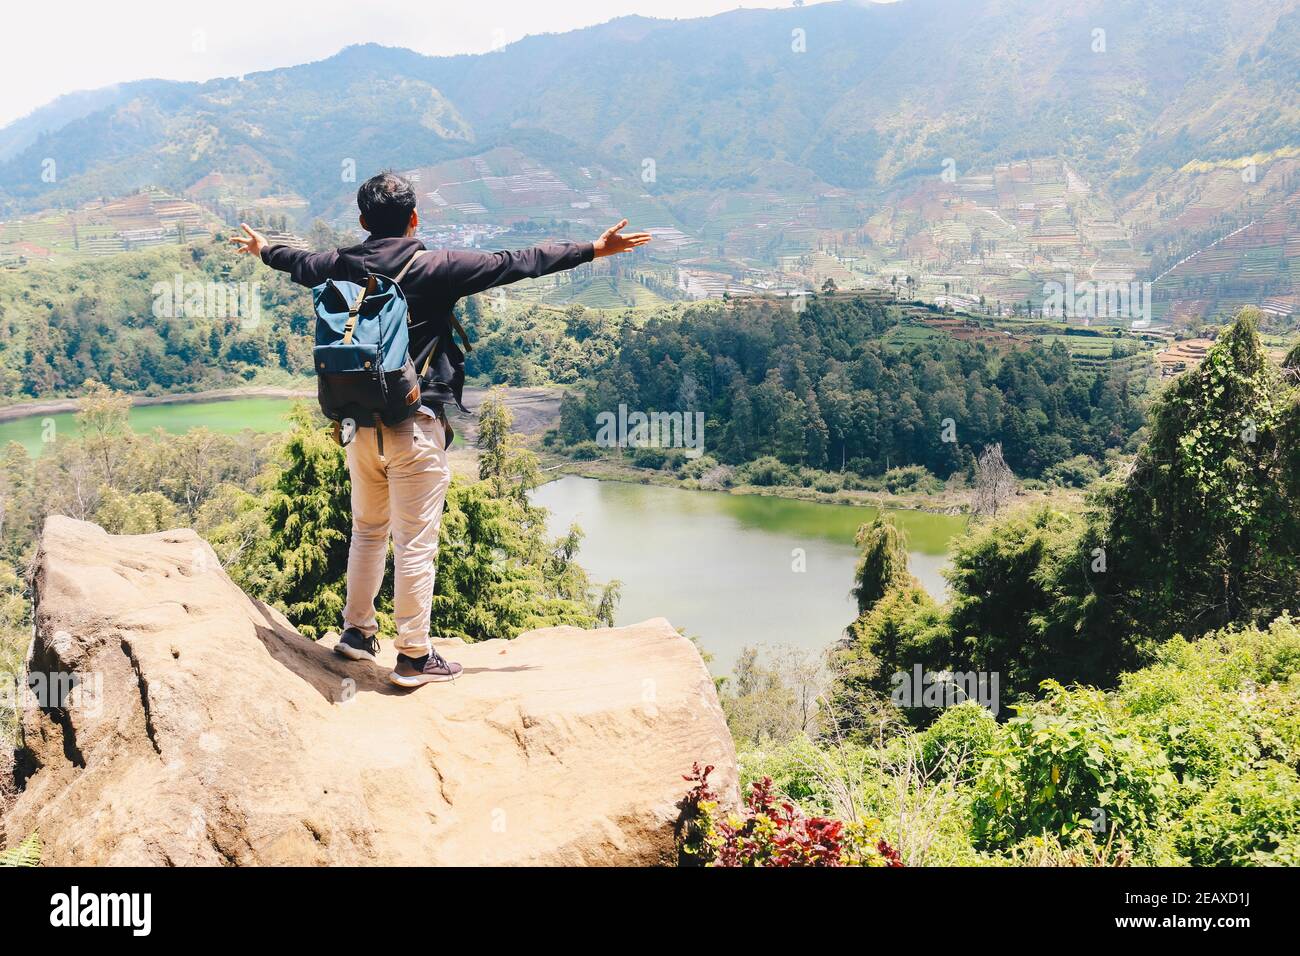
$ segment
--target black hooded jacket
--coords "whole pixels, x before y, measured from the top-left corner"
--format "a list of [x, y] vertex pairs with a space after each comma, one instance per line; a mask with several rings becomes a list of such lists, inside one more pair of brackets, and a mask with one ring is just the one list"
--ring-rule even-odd
[[[417, 370], [423, 368], [431, 350], [435, 350], [422, 385], [422, 403], [437, 411], [450, 402], [463, 409], [464, 354], [453, 340], [451, 321], [454, 307], [461, 298], [523, 279], [547, 275], [593, 261], [593, 243], [555, 242], [517, 251], [485, 252], [470, 250], [436, 250], [427, 252], [412, 265], [400, 284], [409, 307], [409, 349]], [[268, 266], [289, 273], [295, 283], [312, 288], [328, 279], [363, 283], [368, 272], [394, 278], [415, 252], [426, 248], [417, 238], [370, 238], [358, 245], [314, 254], [277, 243], [262, 250], [262, 259]]]

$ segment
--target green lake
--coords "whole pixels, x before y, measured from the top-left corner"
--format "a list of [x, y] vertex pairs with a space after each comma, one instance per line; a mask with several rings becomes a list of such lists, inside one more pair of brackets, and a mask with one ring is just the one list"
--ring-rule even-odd
[[[536, 490], [533, 501], [551, 510], [551, 531], [558, 536], [576, 521], [585, 534], [577, 560], [598, 581], [621, 580], [622, 588], [616, 623], [627, 624], [662, 616], [697, 639], [713, 657], [710, 667], [716, 674], [728, 673], [743, 647], [786, 644], [816, 650], [835, 642], [857, 613], [849, 593], [856, 561], [854, 538], [857, 528], [878, 513], [870, 508], [565, 477]], [[965, 518], [914, 511], [893, 512], [909, 536], [911, 570], [934, 596], [943, 596], [947, 542], [964, 527]]]
[[[203, 427], [219, 432], [234, 433], [247, 429], [262, 432], [285, 430], [288, 426], [287, 415], [296, 400], [283, 398], [252, 397], [226, 400], [134, 406], [130, 412], [130, 422], [135, 431], [148, 432], [159, 427], [170, 433], [182, 433], [194, 428]], [[37, 415], [0, 423], [0, 448], [12, 440], [21, 443], [33, 454], [37, 454], [49, 436], [78, 434], [74, 412], [65, 412], [51, 415]]]

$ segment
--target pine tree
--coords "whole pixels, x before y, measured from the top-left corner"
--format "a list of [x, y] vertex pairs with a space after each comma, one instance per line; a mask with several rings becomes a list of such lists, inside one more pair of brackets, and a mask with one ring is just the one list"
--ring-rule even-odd
[[1244, 308], [1197, 369], [1182, 375], [1159, 399], [1151, 411], [1150, 437], [1128, 478], [1113, 493], [1104, 525], [1094, 545], [1106, 554], [1106, 573], [1094, 575], [1092, 583], [1114, 625], [1159, 640], [1179, 631], [1190, 637], [1232, 623], [1270, 619], [1293, 605], [1300, 582], [1300, 549], [1296, 533], [1296, 431], [1292, 426], [1297, 390], [1267, 358], [1257, 333], [1257, 310]]
[[267, 550], [278, 573], [268, 590], [282, 610], [305, 636], [318, 639], [327, 630], [339, 628], [346, 593], [345, 580], [351, 524], [350, 486], [344, 450], [333, 440], [330, 430], [302, 403], [292, 413], [293, 426], [283, 446], [284, 464], [266, 498], [265, 510], [268, 524]]
[[854, 576], [855, 583], [851, 593], [857, 602], [859, 614], [865, 614], [892, 589], [914, 583], [909, 570], [906, 533], [896, 524], [892, 516], [882, 513], [870, 522], [860, 526], [856, 534], [856, 544], [860, 553]]
[[513, 494], [521, 499], [537, 485], [540, 478], [536, 456], [522, 447], [520, 440], [512, 431], [513, 413], [495, 390], [484, 401], [480, 410], [478, 439], [480, 480], [491, 482], [497, 495]]

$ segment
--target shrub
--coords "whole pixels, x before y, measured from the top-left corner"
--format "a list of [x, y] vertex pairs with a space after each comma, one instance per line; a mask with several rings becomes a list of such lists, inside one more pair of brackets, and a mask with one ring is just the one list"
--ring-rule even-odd
[[632, 463], [637, 467], [660, 470], [665, 468], [671, 460], [672, 456], [668, 449], [651, 446], [635, 448], [632, 452]]
[[719, 466], [719, 462], [714, 458], [708, 455], [703, 455], [696, 458], [686, 460], [681, 469], [683, 477], [698, 480]]
[[922, 493], [933, 493], [942, 489], [943, 483], [921, 465], [908, 465], [908, 466], [893, 468], [885, 472], [882, 481], [884, 488], [891, 493], [898, 494], [913, 492]]
[[972, 810], [975, 844], [987, 848], [1006, 848], [1028, 836], [1054, 834], [1067, 839], [1084, 829], [1118, 830], [1120, 836], [1139, 847], [1150, 831], [1166, 824], [1171, 794], [1176, 782], [1162, 749], [1123, 728], [1122, 715], [1101, 692], [1090, 688], [1067, 689], [1053, 681], [1046, 681], [1044, 700], [1023, 706], [1006, 727], [1004, 743], [995, 749], [979, 773]]
[[1092, 831], [1080, 830], [1067, 839], [1047, 834], [1039, 836], [1027, 837], [1008, 851], [1007, 861], [1014, 865], [1030, 867], [1117, 867], [1129, 865], [1132, 859], [1132, 850], [1111, 831], [1111, 837], [1099, 844]]
[[945, 778], [955, 775], [963, 781], [975, 778], [984, 760], [990, 755], [1001, 736], [1001, 727], [986, 708], [973, 701], [966, 701], [944, 711], [920, 736], [921, 754], [924, 766]]
[[1178, 848], [1194, 866], [1247, 866], [1273, 863], [1274, 854], [1281, 851], [1283, 859], [1295, 857], [1300, 839], [1300, 778], [1293, 769], [1273, 762], [1238, 776], [1224, 776], [1185, 817], [1177, 837]]
[[1086, 455], [1078, 454], [1050, 466], [1046, 469], [1043, 476], [1045, 481], [1066, 487], [1083, 488], [1100, 477], [1100, 468], [1096, 460]]
[[[850, 626], [847, 641], [833, 652], [830, 664], [835, 678], [830, 691], [830, 708], [836, 725], [843, 736], [859, 738], [871, 728], [864, 726], [863, 717], [874, 713], [879, 703], [888, 699], [895, 673], [910, 673], [917, 662], [928, 670], [941, 668], [951, 655], [950, 634], [946, 626], [943, 610], [922, 588], [914, 583], [892, 588]], [[929, 716], [922, 708], [911, 708], [908, 717], [919, 721]]]
[[833, 493], [842, 490], [845, 486], [844, 476], [837, 473], [829, 472], [818, 472], [813, 480], [812, 486], [819, 492], [828, 493]]
[[682, 778], [693, 785], [681, 803], [682, 815], [680, 852], [686, 860], [717, 867], [866, 866], [902, 867], [897, 851], [880, 836], [879, 820], [849, 823], [826, 816], [807, 816], [792, 803], [775, 797], [770, 777], [753, 783], [740, 812], [720, 818], [717, 798], [706, 780], [713, 767], [701, 768], [696, 762], [691, 773]]
[[790, 486], [798, 483], [795, 473], [778, 459], [772, 456], [766, 456], [736, 468], [735, 474], [739, 483], [745, 483], [761, 486]]
[[1264, 630], [1254, 628], [1213, 634], [1193, 643], [1177, 637], [1158, 648], [1156, 662], [1140, 671], [1123, 675], [1117, 697], [1131, 715], [1131, 724], [1164, 748], [1172, 768], [1189, 788], [1184, 799], [1191, 801], [1225, 774], [1235, 774], [1265, 758], [1295, 766], [1300, 756], [1300, 694], [1292, 683], [1300, 669], [1300, 629], [1285, 615]]

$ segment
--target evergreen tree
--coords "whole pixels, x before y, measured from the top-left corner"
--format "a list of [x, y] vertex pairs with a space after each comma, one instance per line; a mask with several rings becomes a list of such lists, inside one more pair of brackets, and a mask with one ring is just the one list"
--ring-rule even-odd
[[1126, 480], [1113, 491], [1095, 547], [1105, 550], [1106, 573], [1095, 575], [1093, 582], [1111, 625], [1158, 640], [1179, 632], [1191, 637], [1233, 623], [1267, 620], [1294, 606], [1300, 583], [1300, 545], [1294, 520], [1300, 501], [1295, 495], [1296, 433], [1289, 425], [1297, 392], [1284, 374], [1268, 360], [1257, 332], [1258, 312], [1245, 308], [1221, 335], [1200, 366], [1180, 377], [1159, 399], [1151, 411], [1150, 437]]
[[865, 614], [892, 589], [915, 583], [908, 566], [908, 547], [906, 532], [898, 526], [891, 515], [882, 512], [873, 520], [860, 526], [856, 534], [856, 542], [859, 552], [854, 578], [855, 583], [851, 593], [857, 603], [859, 614]]
[[512, 494], [521, 499], [536, 486], [540, 478], [536, 456], [523, 447], [519, 437], [512, 432], [513, 414], [498, 392], [494, 391], [483, 402], [480, 410], [477, 446], [479, 450], [479, 479], [492, 483], [495, 492], [498, 496]]
[[304, 636], [316, 639], [331, 629], [338, 630], [346, 594], [345, 581], [351, 526], [350, 484], [344, 451], [333, 439], [331, 432], [305, 404], [298, 404], [292, 414], [293, 427], [282, 446], [283, 463], [265, 500], [265, 511], [268, 528], [266, 549], [277, 572], [268, 589], [275, 601]]

